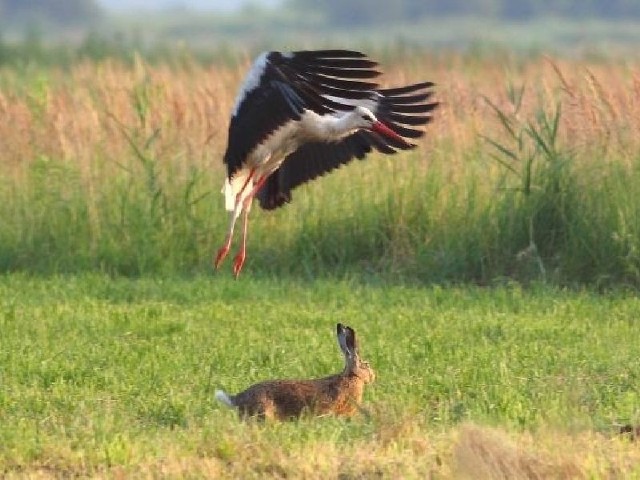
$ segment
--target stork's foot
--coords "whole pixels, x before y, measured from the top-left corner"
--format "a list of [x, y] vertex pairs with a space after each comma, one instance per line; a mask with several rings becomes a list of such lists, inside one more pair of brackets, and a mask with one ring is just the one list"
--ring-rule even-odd
[[223, 260], [225, 259], [229, 251], [229, 247], [228, 245], [224, 245], [219, 249], [216, 257], [214, 263], [215, 268], [218, 269]]
[[246, 256], [245, 251], [244, 249], [241, 249], [234, 259], [233, 270], [234, 275], [237, 279], [241, 271], [245, 261]]

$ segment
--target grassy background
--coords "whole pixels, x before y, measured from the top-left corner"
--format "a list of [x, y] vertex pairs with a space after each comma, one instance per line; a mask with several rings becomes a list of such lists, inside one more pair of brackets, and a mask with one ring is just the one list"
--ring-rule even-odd
[[[623, 293], [600, 295], [536, 287], [525, 291], [516, 286], [495, 289], [381, 286], [345, 281], [232, 280], [226, 276], [185, 280], [126, 280], [93, 275], [40, 279], [11, 274], [0, 278], [0, 356], [2, 389], [0, 393], [0, 470], [6, 474], [79, 475], [167, 475], [199, 474], [256, 477], [283, 473], [314, 476], [360, 475], [448, 476], [474, 461], [476, 473], [483, 468], [509, 475], [527, 470], [541, 474], [637, 474], [637, 448], [614, 438], [617, 424], [638, 421], [637, 311], [640, 305], [636, 295]], [[351, 324], [360, 335], [362, 354], [376, 369], [378, 381], [364, 392], [370, 418], [305, 420], [304, 428], [295, 422], [267, 428], [238, 422], [235, 413], [213, 400], [213, 391], [221, 386], [232, 393], [264, 378], [321, 376], [338, 370], [342, 361], [332, 331], [337, 320]], [[500, 426], [502, 432], [492, 432], [490, 425]]]
[[[247, 271], [254, 275], [289, 275], [306, 278], [350, 275], [424, 282], [470, 281], [488, 285], [510, 277], [519, 281], [541, 280], [559, 284], [638, 285], [640, 278], [640, 187], [637, 124], [640, 114], [639, 67], [634, 59], [572, 60], [544, 57], [400, 54], [396, 61], [384, 64], [386, 85], [429, 79], [436, 81], [442, 107], [417, 150], [392, 157], [376, 156], [345, 168], [296, 191], [292, 205], [273, 213], [252, 211]], [[112, 60], [76, 64], [68, 69], [27, 66], [0, 71], [0, 112], [6, 120], [0, 128], [3, 144], [0, 185], [0, 270], [51, 273], [97, 271], [128, 275], [209, 273], [212, 254], [222, 240], [227, 223], [219, 190], [224, 174], [220, 159], [225, 147], [228, 116], [238, 83], [249, 65], [248, 56], [236, 66], [221, 64], [205, 66], [186, 56], [179, 64], [150, 65], [138, 57], [131, 65]]]
[[[272, 214], [253, 210], [247, 263], [240, 282], [232, 281], [228, 264], [214, 277], [209, 264], [227, 225], [220, 192], [228, 115], [251, 56], [237, 53], [230, 62], [202, 63], [188, 54], [155, 64], [132, 54], [127, 60], [75, 61], [56, 68], [26, 62], [0, 69], [0, 222], [0, 472], [6, 476], [182, 476], [275, 477], [441, 476], [572, 477], [640, 475], [637, 447], [614, 437], [616, 424], [638, 421], [637, 287], [640, 282], [640, 136], [640, 69], [636, 57], [558, 58], [481, 52], [426, 55], [410, 50], [384, 53], [385, 85], [429, 79], [437, 82], [441, 107], [416, 151], [393, 157], [372, 156], [295, 191], [293, 204]], [[378, 383], [365, 393], [370, 418], [309, 420], [266, 427], [239, 423], [233, 413], [213, 403], [212, 392], [219, 385], [233, 392], [266, 377], [307, 377], [335, 372], [341, 360], [332, 334], [336, 320], [353, 325], [362, 338], [364, 355], [378, 371]]]

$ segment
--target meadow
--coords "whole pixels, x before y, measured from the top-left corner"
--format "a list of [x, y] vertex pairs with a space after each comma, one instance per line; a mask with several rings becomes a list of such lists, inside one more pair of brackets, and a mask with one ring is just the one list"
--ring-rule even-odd
[[[229, 262], [214, 275], [210, 263], [227, 224], [221, 191], [227, 123], [236, 89], [253, 55], [243, 52], [219, 62], [203, 63], [186, 53], [159, 63], [136, 56], [43, 67], [30, 62], [0, 68], [0, 406], [0, 472], [7, 477], [281, 477], [338, 478], [399, 477], [614, 478], [640, 476], [637, 444], [618, 437], [619, 425], [638, 422], [637, 289], [640, 283], [640, 63], [636, 57], [561, 57], [514, 55], [505, 52], [439, 53], [380, 51], [386, 84], [435, 80], [440, 107], [415, 151], [392, 157], [375, 155], [294, 191], [292, 204], [274, 213], [252, 211], [247, 263], [238, 282], [232, 279]], [[350, 420], [324, 418], [274, 425], [244, 424], [211, 397], [216, 387], [234, 392], [262, 378], [321, 376], [341, 368], [333, 331], [338, 320], [353, 326], [362, 338], [363, 354], [377, 370], [378, 382], [364, 394], [367, 413]]]
[[[0, 382], [0, 470], [5, 478], [93, 476], [112, 478], [285, 478], [631, 478], [640, 475], [638, 445], [616, 435], [620, 424], [638, 422], [637, 314], [640, 302], [633, 293], [598, 294], [585, 291], [564, 291], [542, 286], [526, 289], [515, 285], [492, 288], [468, 287], [376, 286], [350, 281], [233, 280], [227, 277], [164, 280], [111, 278], [100, 274], [43, 279], [16, 274], [0, 278]], [[340, 320], [354, 326], [360, 338], [362, 355], [375, 366], [378, 380], [365, 391], [364, 414], [350, 419], [320, 418], [266, 425], [240, 422], [235, 413], [212, 398], [217, 387], [234, 393], [263, 378], [324, 376], [340, 369], [342, 360], [334, 336], [334, 324]]]

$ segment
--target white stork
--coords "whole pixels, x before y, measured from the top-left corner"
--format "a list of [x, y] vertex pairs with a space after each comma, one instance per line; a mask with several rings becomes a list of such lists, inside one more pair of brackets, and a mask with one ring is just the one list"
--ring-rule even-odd
[[238, 276], [245, 261], [248, 217], [253, 198], [257, 196], [261, 207], [268, 210], [277, 208], [291, 200], [291, 190], [356, 158], [362, 159], [373, 149], [388, 154], [416, 147], [403, 138], [419, 138], [424, 131], [410, 127], [427, 124], [437, 103], [430, 101], [432, 82], [423, 82], [398, 88], [380, 89], [370, 80], [381, 74], [375, 68], [378, 64], [359, 52], [346, 50], [316, 50], [318, 51], [266, 52], [257, 57], [239, 92], [233, 110], [228, 133], [228, 144], [224, 159], [228, 172], [223, 189], [226, 207], [230, 214], [230, 222], [226, 238], [215, 259], [217, 269], [229, 251], [237, 218], [244, 212], [242, 243], [233, 265], [233, 273]]

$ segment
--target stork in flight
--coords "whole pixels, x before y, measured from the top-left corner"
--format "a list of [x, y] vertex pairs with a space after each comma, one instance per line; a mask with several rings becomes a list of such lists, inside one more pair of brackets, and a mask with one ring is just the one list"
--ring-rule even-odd
[[430, 101], [432, 82], [423, 82], [397, 88], [380, 89], [372, 80], [381, 73], [374, 69], [378, 64], [362, 53], [348, 50], [315, 50], [317, 51], [265, 52], [257, 57], [238, 94], [229, 125], [227, 149], [224, 158], [228, 173], [223, 188], [226, 210], [230, 212], [230, 222], [225, 241], [214, 260], [217, 269], [229, 252], [237, 219], [243, 214], [242, 243], [233, 265], [234, 276], [238, 276], [245, 262], [248, 216], [253, 198], [257, 196], [260, 206], [268, 210], [278, 208], [291, 200], [291, 190], [356, 158], [362, 159], [373, 149], [389, 155], [416, 146], [404, 139], [421, 137], [425, 132], [414, 127], [428, 123], [438, 103]]

